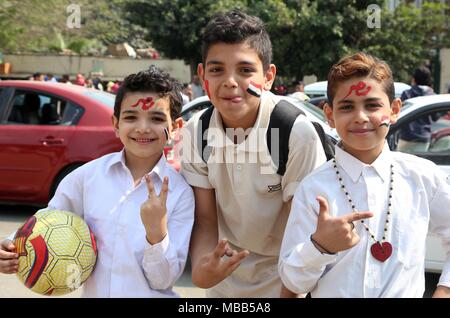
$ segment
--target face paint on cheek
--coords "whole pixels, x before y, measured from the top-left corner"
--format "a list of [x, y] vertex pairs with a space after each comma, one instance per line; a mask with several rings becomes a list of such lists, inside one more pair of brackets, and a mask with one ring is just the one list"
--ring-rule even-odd
[[164, 128], [164, 131], [167, 142], [169, 139], [169, 132], [167, 128]]
[[138, 107], [140, 104], [142, 108], [142, 110], [147, 110], [154, 106], [155, 104], [155, 100], [152, 98], [154, 97], [148, 97], [144, 99], [140, 99], [134, 104], [130, 106], [133, 107]]
[[209, 82], [208, 80], [204, 80], [204, 87], [207, 95], [211, 100], [211, 95], [209, 89]]
[[389, 116], [383, 115], [381, 118], [381, 122], [379, 126], [379, 127], [386, 126], [388, 129], [390, 126], [390, 120]]
[[260, 85], [252, 81], [251, 80], [247, 89], [247, 92], [251, 95], [255, 96], [256, 97], [261, 97], [262, 93], [262, 85]]
[[355, 95], [360, 96], [365, 96], [370, 92], [371, 88], [372, 87], [368, 85], [364, 82], [360, 82], [355, 85], [351, 85], [348, 93], [344, 98], [344, 99], [351, 95], [352, 92], [355, 91]]

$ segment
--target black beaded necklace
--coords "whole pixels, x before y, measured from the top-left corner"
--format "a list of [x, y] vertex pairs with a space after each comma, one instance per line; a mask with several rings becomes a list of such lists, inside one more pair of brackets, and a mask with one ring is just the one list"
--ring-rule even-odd
[[[378, 241], [364, 220], [360, 220], [367, 232], [375, 242], [371, 247], [371, 253], [374, 258], [382, 262], [386, 260], [391, 256], [392, 252], [392, 246], [386, 239], [387, 231], [392, 209], [393, 176], [394, 176], [393, 166], [391, 163], [390, 170], [391, 168], [390, 178], [389, 193], [387, 213], [382, 240]], [[348, 191], [343, 183], [343, 179], [338, 169], [337, 164], [335, 158], [332, 158], [333, 166], [336, 172], [336, 175], [341, 185], [341, 189], [342, 189], [352, 209], [353, 213], [357, 213], [357, 210], [353, 201], [350, 196]]]

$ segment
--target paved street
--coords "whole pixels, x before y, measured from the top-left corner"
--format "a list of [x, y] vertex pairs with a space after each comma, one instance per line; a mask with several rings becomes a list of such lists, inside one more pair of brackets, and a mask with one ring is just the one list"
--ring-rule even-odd
[[[28, 216], [32, 215], [37, 210], [35, 207], [23, 206], [12, 206], [0, 205], [0, 241], [18, 228]], [[8, 275], [0, 274], [0, 298], [7, 297], [22, 297], [29, 298], [46, 297], [33, 293], [21, 284], [15, 275]], [[194, 298], [199, 298], [204, 297], [204, 290], [194, 287], [191, 281], [190, 272], [190, 268], [187, 267], [182, 277], [178, 280], [174, 289], [183, 297]], [[435, 274], [426, 274], [426, 280], [427, 286], [426, 288], [425, 297], [430, 297], [437, 283], [439, 276]], [[78, 290], [66, 296], [70, 298], [75, 297], [80, 297], [81, 290]]]

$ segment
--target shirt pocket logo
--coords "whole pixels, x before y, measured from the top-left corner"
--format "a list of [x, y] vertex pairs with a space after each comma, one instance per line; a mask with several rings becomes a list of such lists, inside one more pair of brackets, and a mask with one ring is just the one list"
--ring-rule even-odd
[[271, 193], [279, 191], [282, 189], [281, 184], [280, 182], [279, 184], [273, 185], [268, 185], [268, 193]]

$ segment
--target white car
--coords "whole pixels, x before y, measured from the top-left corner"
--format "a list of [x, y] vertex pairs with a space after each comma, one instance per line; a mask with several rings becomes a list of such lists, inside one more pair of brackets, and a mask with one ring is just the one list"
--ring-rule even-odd
[[[432, 161], [440, 167], [445, 175], [450, 185], [450, 94], [442, 94], [440, 95], [434, 95], [418, 97], [406, 100], [404, 104], [396, 124], [391, 126], [387, 139], [391, 149], [395, 151], [407, 152]], [[430, 128], [430, 139], [424, 148], [417, 150], [410, 150], [402, 149], [399, 142], [401, 129], [409, 125], [414, 125], [415, 122], [422, 124], [424, 119], [429, 119], [432, 118]], [[440, 238], [429, 235], [427, 243], [426, 260], [425, 267], [427, 272], [441, 272], [446, 256]]]
[[[311, 98], [325, 96], [327, 95], [327, 81], [320, 81], [310, 84], [306, 85], [304, 88], [304, 93], [310, 97]], [[395, 94], [395, 98], [400, 97], [403, 91], [411, 88], [411, 86], [407, 84], [400, 82], [394, 82]]]

